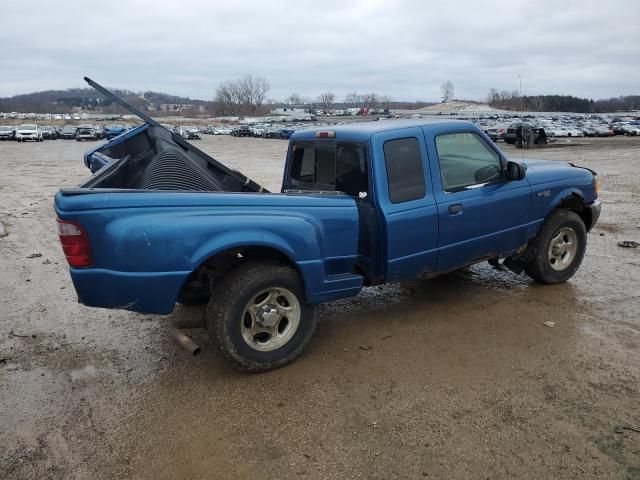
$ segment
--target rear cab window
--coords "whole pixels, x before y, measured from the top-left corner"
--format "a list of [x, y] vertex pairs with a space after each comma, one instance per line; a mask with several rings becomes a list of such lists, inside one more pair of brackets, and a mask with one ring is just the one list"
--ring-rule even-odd
[[291, 147], [290, 173], [290, 187], [303, 190], [332, 191], [342, 192], [350, 196], [364, 198], [369, 194], [368, 181], [367, 150], [365, 144], [350, 142], [294, 142]]

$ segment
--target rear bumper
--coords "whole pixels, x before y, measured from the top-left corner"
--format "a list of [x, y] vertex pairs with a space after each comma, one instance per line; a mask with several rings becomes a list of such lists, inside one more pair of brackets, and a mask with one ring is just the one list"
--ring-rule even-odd
[[85, 269], [71, 268], [70, 271], [73, 283], [78, 296], [78, 301], [86, 306], [115, 309], [122, 309], [145, 313], [164, 314], [172, 313], [178, 293], [190, 272], [123, 272], [100, 269]]
[[599, 200], [595, 200], [591, 205], [587, 206], [590, 212], [590, 224], [587, 229], [589, 231], [595, 226], [600, 216], [601, 212], [601, 203]]

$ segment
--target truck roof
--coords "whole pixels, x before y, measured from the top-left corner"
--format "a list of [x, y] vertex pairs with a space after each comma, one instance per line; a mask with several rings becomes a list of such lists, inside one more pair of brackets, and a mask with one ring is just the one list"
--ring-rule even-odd
[[409, 128], [450, 125], [454, 128], [463, 124], [474, 125], [470, 122], [466, 121], [449, 119], [435, 120], [414, 119], [408, 120], [403, 120], [389, 119], [391, 120], [379, 121], [356, 122], [340, 125], [333, 125], [313, 128], [297, 131], [291, 136], [291, 140], [316, 140], [316, 132], [323, 131], [335, 132], [335, 138], [338, 139], [354, 141], [366, 141], [375, 133], [398, 130]]

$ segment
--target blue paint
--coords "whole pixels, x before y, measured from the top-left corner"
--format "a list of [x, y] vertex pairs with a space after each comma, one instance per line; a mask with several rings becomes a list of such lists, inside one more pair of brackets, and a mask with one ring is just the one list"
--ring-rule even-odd
[[[524, 160], [527, 170], [523, 180], [507, 180], [505, 175], [480, 187], [448, 192], [443, 189], [435, 137], [451, 132], [476, 133], [499, 157], [503, 169], [508, 160], [480, 129], [465, 122], [388, 121], [360, 123], [292, 133], [281, 191], [293, 189], [289, 172], [292, 163], [291, 146], [299, 141], [323, 143], [354, 142], [366, 145], [370, 188], [365, 201], [341, 194], [194, 192], [90, 189], [58, 192], [54, 207], [59, 218], [81, 223], [90, 238], [92, 266], [70, 270], [80, 301], [86, 305], [165, 314], [170, 313], [186, 277], [210, 257], [229, 248], [253, 246], [271, 248], [286, 257], [300, 271], [308, 302], [317, 303], [357, 295], [364, 284], [407, 280], [423, 273], [438, 274], [489, 258], [513, 255], [535, 236], [545, 217], [567, 197], [574, 196], [598, 213], [593, 172], [558, 161]], [[415, 138], [419, 142], [426, 194], [421, 198], [398, 203], [390, 202], [384, 156], [384, 143], [398, 138]], [[94, 171], [110, 161], [99, 152], [143, 133], [149, 126], [145, 124], [85, 154], [85, 164]], [[375, 245], [366, 263], [359, 248], [362, 203], [367, 202], [375, 229], [366, 236]], [[333, 130], [335, 138], [316, 139], [316, 130]]]

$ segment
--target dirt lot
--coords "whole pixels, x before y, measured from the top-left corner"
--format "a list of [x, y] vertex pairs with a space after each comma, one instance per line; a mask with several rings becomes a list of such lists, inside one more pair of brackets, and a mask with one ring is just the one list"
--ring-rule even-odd
[[[603, 211], [600, 223], [590, 235], [587, 256], [578, 274], [565, 285], [540, 286], [524, 278], [479, 265], [464, 273], [365, 290], [359, 297], [323, 306], [318, 332], [306, 354], [288, 367], [267, 374], [249, 375], [233, 372], [210, 347], [205, 332], [193, 332], [204, 353], [192, 359], [169, 338], [167, 317], [86, 308], [77, 303], [55, 231], [52, 197], [60, 186], [77, 184], [87, 173], [81, 162], [82, 153], [92, 145], [60, 140], [36, 144], [0, 143], [0, 219], [9, 235], [0, 239], [0, 475], [1, 479], [224, 478], [392, 479], [397, 478], [640, 478], [640, 432], [614, 432], [618, 425], [640, 426], [640, 250], [618, 248], [618, 240], [640, 240], [640, 138], [582, 139], [527, 153], [536, 157], [571, 160], [600, 172]], [[278, 189], [286, 141], [207, 137], [197, 145], [271, 188]], [[173, 319], [204, 315], [201, 308], [176, 307]], [[542, 325], [547, 319], [557, 322], [553, 329]], [[507, 148], [508, 155], [519, 157], [522, 152]]]

